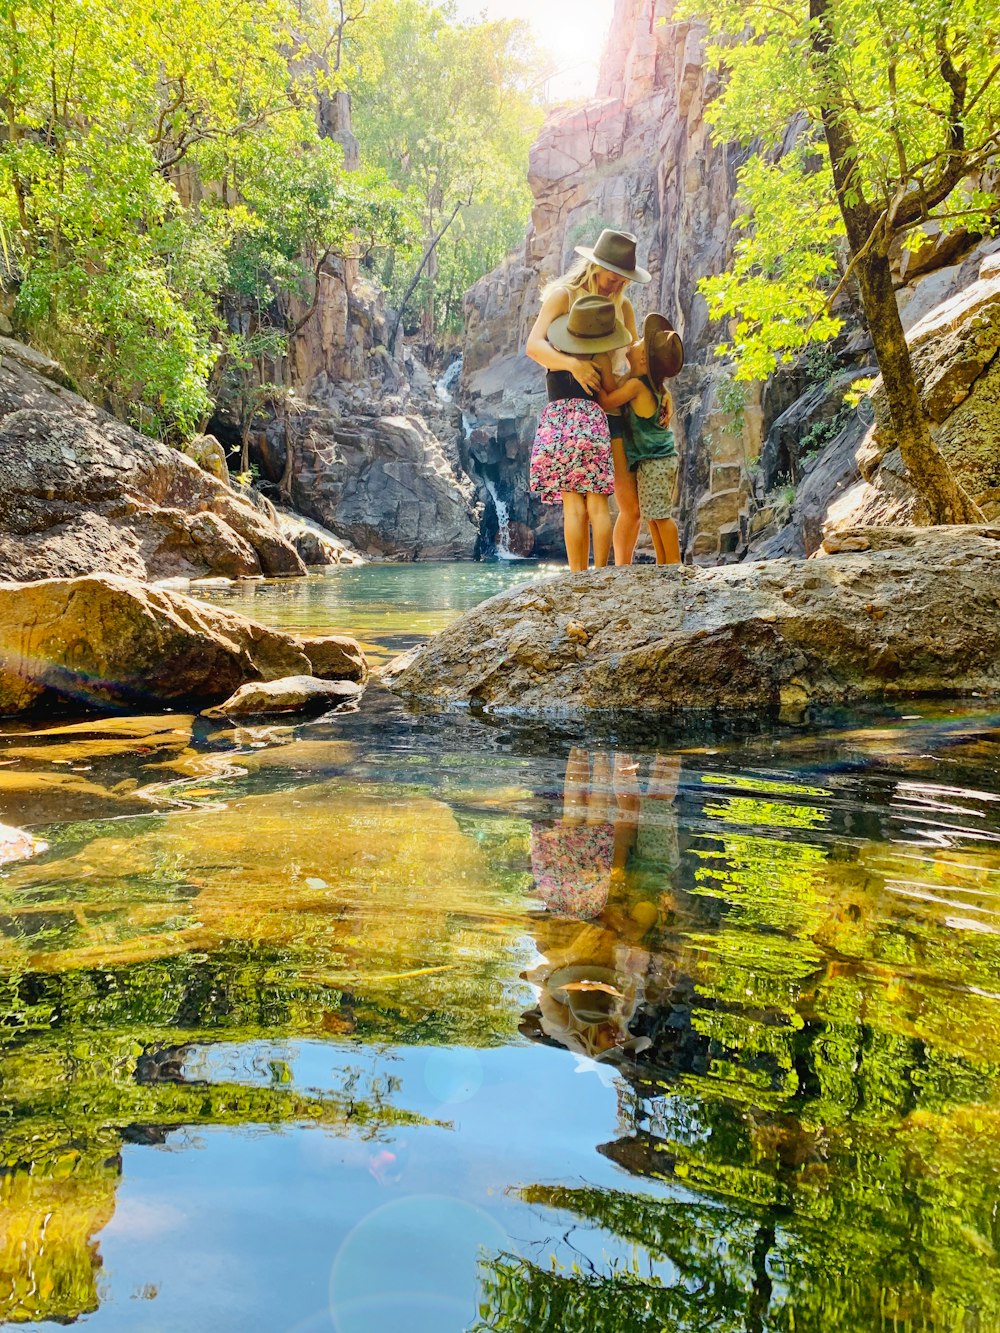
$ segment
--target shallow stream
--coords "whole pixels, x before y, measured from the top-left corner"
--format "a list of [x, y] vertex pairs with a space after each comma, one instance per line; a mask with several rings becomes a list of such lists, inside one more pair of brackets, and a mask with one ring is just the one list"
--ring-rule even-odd
[[[767, 732], [550, 729], [461, 715], [409, 712], [375, 687], [359, 713], [295, 725], [227, 726], [180, 714], [6, 725], [0, 735], [0, 817], [48, 845], [0, 870], [0, 1321], [148, 1333], [651, 1333], [1000, 1331], [1000, 717], [970, 704], [892, 709]], [[359, 634], [376, 659], [405, 648], [484, 596], [542, 569], [493, 566], [367, 566], [307, 580], [208, 593], [271, 624]]]

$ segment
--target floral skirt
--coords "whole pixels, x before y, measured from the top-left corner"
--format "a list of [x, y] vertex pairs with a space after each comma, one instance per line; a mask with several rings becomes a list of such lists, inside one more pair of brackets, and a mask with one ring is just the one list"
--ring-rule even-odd
[[530, 489], [546, 504], [559, 504], [563, 492], [609, 495], [613, 493], [612, 459], [607, 417], [595, 402], [581, 398], [560, 400], [547, 404], [539, 419], [530, 461]]

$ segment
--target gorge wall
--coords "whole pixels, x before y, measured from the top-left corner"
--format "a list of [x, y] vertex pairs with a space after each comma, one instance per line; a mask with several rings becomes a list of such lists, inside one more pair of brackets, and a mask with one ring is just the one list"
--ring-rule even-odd
[[[460, 399], [467, 414], [462, 462], [507, 508], [514, 547], [561, 557], [561, 510], [541, 507], [527, 489], [528, 464], [536, 416], [544, 402], [543, 373], [522, 352], [545, 283], [570, 267], [575, 244], [592, 242], [605, 225], [635, 232], [640, 262], [652, 272], [652, 283], [628, 289], [639, 319], [652, 308], [664, 311], [684, 337], [688, 364], [674, 382], [675, 426], [682, 461], [681, 538], [685, 559], [712, 564], [754, 555], [809, 554], [819, 546], [825, 525], [909, 521], [916, 504], [897, 450], [878, 438], [877, 391], [851, 410], [843, 397], [853, 383], [877, 375], [869, 339], [848, 301], [844, 301], [845, 330], [833, 345], [808, 353], [762, 385], [737, 385], [713, 353], [726, 331], [710, 325], [698, 280], [724, 270], [731, 253], [737, 170], [747, 155], [733, 146], [712, 144], [704, 112], [718, 85], [704, 63], [702, 31], [696, 23], [674, 21], [675, 0], [618, 0], [594, 101], [551, 113], [531, 153], [529, 176], [535, 204], [524, 245], [468, 292]], [[1000, 239], [927, 231], [920, 245], [895, 255], [897, 294], [929, 413], [942, 449], [991, 519], [1000, 509], [1000, 290], [995, 268]]]
[[525, 245], [467, 293], [461, 394], [471, 425], [464, 456], [470, 472], [490, 478], [517, 522], [533, 530], [538, 552], [561, 552], [561, 511], [544, 511], [527, 492], [528, 463], [535, 418], [544, 400], [543, 373], [523, 356], [524, 341], [538, 308], [541, 287], [572, 264], [574, 245], [592, 242], [605, 225], [635, 232], [640, 262], [652, 272], [651, 284], [628, 289], [639, 320], [653, 308], [667, 314], [684, 338], [688, 365], [676, 382], [677, 428], [682, 446], [690, 432], [717, 436], [715, 457], [692, 464], [691, 450], [685, 450], [684, 509], [693, 516], [688, 546], [697, 541], [703, 516], [712, 531], [737, 518], [742, 497], [740, 476], [748, 432], [760, 427], [753, 407], [736, 431], [713, 403], [714, 373], [705, 368], [713, 340], [704, 299], [697, 293], [697, 279], [724, 269], [734, 208], [735, 172], [741, 158], [733, 147], [713, 146], [703, 112], [716, 87], [703, 59], [702, 31], [697, 24], [673, 21], [675, 0], [616, 0], [611, 41], [605, 51], [594, 101], [551, 113], [531, 153], [529, 179], [535, 202]]

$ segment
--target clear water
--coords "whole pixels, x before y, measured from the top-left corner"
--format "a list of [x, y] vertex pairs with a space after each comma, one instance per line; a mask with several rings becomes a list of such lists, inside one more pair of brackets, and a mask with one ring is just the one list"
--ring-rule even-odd
[[[756, 735], [557, 731], [406, 710], [374, 689], [360, 714], [300, 725], [227, 728], [181, 715], [8, 727], [0, 738], [1, 817], [49, 845], [0, 871], [0, 1321], [146, 1333], [356, 1333], [512, 1330], [531, 1332], [1000, 1330], [1000, 717], [978, 708], [920, 708]], [[427, 615], [447, 619], [447, 577], [464, 605], [473, 579], [508, 571], [373, 568], [250, 595], [271, 620], [344, 630], [351, 610], [376, 645], [407, 638], [404, 600], [431, 601]]]
[[199, 592], [202, 599], [233, 608], [262, 622], [292, 631], [350, 634], [361, 642], [373, 664], [380, 664], [440, 631], [463, 611], [528, 579], [548, 578], [565, 571], [565, 566], [517, 561], [512, 564], [501, 562], [378, 564], [330, 569], [305, 579], [245, 581]]

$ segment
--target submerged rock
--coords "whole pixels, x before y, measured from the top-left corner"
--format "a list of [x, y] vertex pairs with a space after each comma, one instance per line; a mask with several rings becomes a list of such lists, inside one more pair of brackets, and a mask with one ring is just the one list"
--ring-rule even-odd
[[762, 709], [921, 695], [1000, 694], [1000, 526], [863, 531], [858, 540], [868, 548], [806, 561], [778, 560], [712, 569], [645, 567], [593, 571], [521, 587], [484, 602], [407, 659], [387, 668], [381, 677], [406, 697], [520, 713], [566, 715], [630, 710], [661, 713], [687, 709]]
[[307, 675], [297, 675], [270, 681], [251, 683], [242, 686], [220, 705], [204, 710], [204, 716], [211, 718], [240, 718], [282, 713], [312, 712], [337, 709], [349, 704], [356, 704], [363, 693], [363, 687], [353, 681], [341, 680], [325, 680]]
[[[261, 626], [234, 612], [110, 574], [71, 579], [49, 579], [29, 584], [0, 584], [0, 714], [15, 714], [57, 697], [90, 707], [207, 705], [222, 701], [247, 682], [274, 680], [290, 676], [312, 675], [313, 667], [299, 638]], [[345, 674], [358, 674], [359, 647], [344, 648]]]
[[48, 844], [24, 830], [0, 823], [0, 865], [30, 858], [47, 850]]

